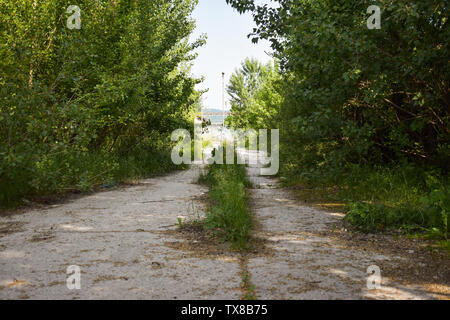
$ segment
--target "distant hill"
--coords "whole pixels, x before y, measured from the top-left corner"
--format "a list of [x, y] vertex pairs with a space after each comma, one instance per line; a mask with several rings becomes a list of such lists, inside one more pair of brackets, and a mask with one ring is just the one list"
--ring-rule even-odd
[[[204, 113], [218, 113], [218, 115], [210, 116], [205, 116], [205, 118], [210, 120], [212, 124], [213, 123], [222, 123], [223, 119], [222, 114], [221, 116], [222, 111], [221, 109], [213, 108], [205, 108], [201, 110]], [[225, 112], [229, 112], [229, 110], [225, 110]]]
[[[218, 113], [222, 112], [222, 109], [208, 108], [204, 108], [203, 107], [202, 112], [214, 113]], [[226, 109], [225, 111], [227, 111]]]

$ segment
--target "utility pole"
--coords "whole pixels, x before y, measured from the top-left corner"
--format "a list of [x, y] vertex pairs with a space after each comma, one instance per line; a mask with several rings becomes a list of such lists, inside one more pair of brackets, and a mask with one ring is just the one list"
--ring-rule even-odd
[[225, 74], [226, 73], [222, 72], [222, 121], [223, 119], [222, 123], [221, 138], [221, 142], [223, 142], [223, 136], [225, 117]]

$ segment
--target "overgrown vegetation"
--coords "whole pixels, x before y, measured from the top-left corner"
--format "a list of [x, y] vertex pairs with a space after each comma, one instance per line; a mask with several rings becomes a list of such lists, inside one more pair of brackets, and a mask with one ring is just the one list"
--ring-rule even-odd
[[229, 84], [226, 89], [231, 99], [231, 115], [225, 119], [228, 126], [241, 129], [260, 129], [271, 128], [277, 124], [275, 117], [277, 116], [282, 99], [275, 86], [276, 83], [280, 78], [278, 62], [263, 64], [254, 59], [246, 59], [236, 71], [231, 75]]
[[[264, 38], [270, 41], [279, 65], [280, 78], [273, 77], [271, 85], [281, 97], [280, 107], [271, 109], [269, 117], [263, 111], [260, 117], [250, 125], [279, 128], [281, 137], [280, 158], [281, 173], [291, 185], [308, 185], [314, 188], [327, 190], [327, 196], [344, 201], [347, 205], [347, 220], [367, 231], [382, 230], [388, 228], [425, 231], [433, 237], [447, 238], [449, 230], [448, 222], [450, 197], [449, 170], [450, 160], [450, 64], [448, 64], [450, 36], [448, 2], [439, 0], [381, 0], [377, 1], [343, 0], [277, 0], [278, 6], [260, 6], [251, 0], [226, 0], [240, 12], [251, 12], [258, 27], [250, 35], [255, 43]], [[369, 30], [366, 25], [368, 7], [375, 4], [381, 8], [381, 29]], [[233, 107], [242, 119], [254, 114], [250, 103], [248, 108]], [[273, 97], [258, 97], [259, 105], [264, 105], [264, 101], [275, 101]]]
[[399, 166], [390, 168], [385, 166], [371, 167], [363, 167], [356, 165], [352, 168], [347, 168], [343, 171], [325, 172], [319, 175], [300, 174], [287, 180], [287, 185], [300, 185], [304, 187], [299, 193], [307, 197], [313, 193], [316, 199], [336, 201], [342, 201], [346, 204], [345, 208], [347, 213], [346, 220], [365, 231], [378, 231], [394, 228], [409, 232], [418, 231], [424, 231], [429, 236], [435, 238], [447, 238], [449, 205], [450, 196], [442, 191], [443, 183], [439, 174], [435, 172], [428, 172], [415, 166]]
[[229, 241], [235, 249], [245, 249], [248, 245], [252, 228], [252, 217], [250, 212], [248, 199], [245, 188], [250, 185], [246, 177], [245, 165], [231, 164], [213, 164], [208, 166], [208, 173], [200, 180], [208, 185], [209, 189], [209, 195], [211, 202], [208, 211], [205, 223], [206, 227], [213, 230], [217, 236], [225, 241]]
[[105, 1], [80, 0], [76, 2], [81, 11], [81, 29], [70, 29], [65, 25], [69, 15], [66, 10], [73, 2], [66, 0], [0, 0], [0, 206], [14, 205], [24, 198], [39, 195], [61, 193], [71, 190], [86, 191], [101, 185], [109, 185], [131, 178], [174, 169], [170, 159], [170, 133], [177, 128], [192, 128], [194, 110], [201, 93], [193, 89], [198, 80], [190, 76], [190, 63], [194, 58], [193, 50], [204, 43], [204, 38], [189, 44], [187, 39], [195, 27], [190, 15], [197, 1], [193, 0], [168, 1], [164, 0], [127, 0]]

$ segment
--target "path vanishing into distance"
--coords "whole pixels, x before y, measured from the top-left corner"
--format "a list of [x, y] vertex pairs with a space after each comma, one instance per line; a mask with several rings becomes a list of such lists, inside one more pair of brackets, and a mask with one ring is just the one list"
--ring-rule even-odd
[[[430, 257], [419, 255], [414, 241], [403, 246], [391, 237], [376, 235], [349, 234], [342, 223], [343, 213], [320, 209], [308, 206], [296, 199], [291, 191], [279, 187], [273, 179], [259, 176], [259, 168], [247, 168], [253, 187], [251, 191], [252, 206], [258, 226], [256, 232], [258, 237], [266, 242], [267, 254], [251, 256], [248, 260], [248, 269], [252, 276], [256, 296], [261, 299], [425, 299], [450, 299], [450, 277], [448, 260], [439, 261], [433, 260], [433, 265]], [[367, 285], [369, 275], [368, 268], [374, 266], [379, 267], [381, 275], [381, 287], [377, 289]], [[437, 275], [433, 280], [428, 277], [433, 273]]]
[[[178, 221], [203, 217], [206, 209], [207, 188], [196, 183], [201, 170], [194, 165], [188, 170], [143, 180], [135, 184], [67, 199], [60, 203], [25, 209], [0, 217], [0, 299], [240, 299], [246, 294], [242, 278], [247, 277], [254, 289], [251, 294], [260, 299], [450, 299], [448, 259], [434, 259], [414, 240], [396, 239], [387, 235], [366, 235], [345, 230], [342, 223], [342, 214], [314, 207], [294, 198], [292, 191], [279, 186], [275, 179], [259, 176], [259, 168], [247, 168], [253, 186], [249, 191], [256, 225], [253, 237], [261, 248], [245, 253], [233, 252], [197, 231], [178, 227]], [[79, 266], [81, 273], [81, 290], [69, 290], [66, 284], [67, 268], [72, 265]], [[368, 266], [379, 266], [381, 273], [381, 289], [367, 288]]]

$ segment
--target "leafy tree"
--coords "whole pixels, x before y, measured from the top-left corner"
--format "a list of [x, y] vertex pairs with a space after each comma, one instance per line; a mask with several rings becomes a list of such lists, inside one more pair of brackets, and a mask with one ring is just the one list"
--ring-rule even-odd
[[[445, 206], [450, 196], [448, 177], [450, 166], [450, 66], [448, 62], [450, 37], [448, 1], [394, 0], [276, 0], [273, 6], [259, 5], [254, 0], [226, 0], [239, 11], [252, 13], [257, 26], [249, 36], [256, 43], [260, 38], [269, 40], [280, 64], [281, 82], [276, 88], [283, 100], [277, 117], [281, 131], [281, 171], [292, 182], [299, 181], [330, 187], [330, 195], [340, 190], [341, 199], [350, 202], [349, 221], [355, 224], [377, 229], [390, 224], [397, 227], [407, 223], [438, 230], [442, 234], [448, 234], [448, 211]], [[372, 4], [381, 8], [381, 29], [368, 29], [367, 22], [370, 15], [366, 11]]]
[[204, 43], [203, 37], [191, 43], [187, 40], [196, 25], [190, 16], [197, 0], [124, 0], [104, 1], [80, 0], [75, 4], [81, 9], [81, 29], [69, 29], [66, 24], [70, 14], [65, 11], [74, 2], [66, 0], [0, 0], [0, 203], [12, 203], [24, 195], [60, 192], [72, 189], [87, 189], [117, 178], [132, 165], [121, 159], [141, 159], [143, 167], [152, 162], [155, 168], [164, 167], [170, 157], [157, 164], [161, 159], [158, 154], [170, 148], [169, 133], [175, 128], [192, 126], [191, 121], [201, 93], [193, 88], [200, 80], [191, 77], [189, 67], [195, 56], [192, 51]]
[[[331, 165], [344, 165], [349, 162], [356, 163], [368, 163], [392, 161], [403, 159], [423, 164], [432, 164], [448, 170], [449, 146], [449, 51], [448, 4], [444, 1], [401, 1], [383, 0], [376, 3], [382, 10], [382, 26], [380, 30], [369, 30], [366, 25], [367, 15], [366, 10], [373, 1], [286, 0], [276, 1], [279, 5], [274, 7], [256, 5], [253, 1], [228, 0], [239, 12], [251, 11], [258, 26], [251, 35], [255, 41], [260, 38], [269, 39], [280, 61], [284, 82], [284, 101], [281, 114], [289, 145], [297, 145], [314, 153], [317, 159], [311, 163], [315, 166], [325, 161]], [[296, 148], [298, 153], [304, 154], [303, 150]]]
[[250, 128], [254, 129], [265, 128], [271, 129], [276, 123], [275, 119], [277, 115], [279, 106], [281, 101], [281, 97], [275, 88], [277, 79], [279, 81], [278, 63], [268, 63], [264, 65], [254, 59], [247, 59], [242, 62], [241, 68], [235, 71], [232, 75], [227, 90], [231, 98], [231, 116], [227, 118], [227, 122], [235, 128], [241, 128], [243, 129]]

